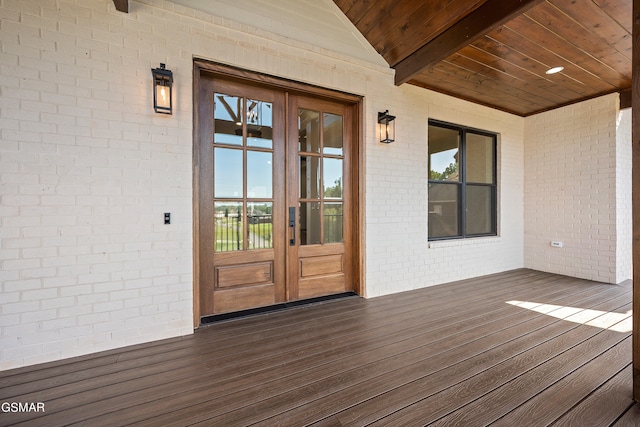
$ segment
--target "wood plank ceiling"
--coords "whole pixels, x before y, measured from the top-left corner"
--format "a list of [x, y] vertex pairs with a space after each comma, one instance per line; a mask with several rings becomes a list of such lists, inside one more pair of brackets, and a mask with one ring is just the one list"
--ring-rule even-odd
[[[396, 84], [407, 83], [440, 92], [522, 116], [526, 116], [614, 92], [624, 93], [623, 104], [630, 98], [632, 67], [632, 1], [627, 0], [334, 0], [335, 3], [396, 72]], [[565, 67], [560, 73], [548, 75], [545, 71], [558, 66]]]

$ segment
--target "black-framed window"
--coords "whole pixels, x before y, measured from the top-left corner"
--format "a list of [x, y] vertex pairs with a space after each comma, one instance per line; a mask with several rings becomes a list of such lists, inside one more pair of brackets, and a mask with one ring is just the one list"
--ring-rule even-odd
[[497, 201], [496, 156], [497, 134], [438, 121], [429, 120], [428, 137], [428, 240], [437, 240], [497, 235]]

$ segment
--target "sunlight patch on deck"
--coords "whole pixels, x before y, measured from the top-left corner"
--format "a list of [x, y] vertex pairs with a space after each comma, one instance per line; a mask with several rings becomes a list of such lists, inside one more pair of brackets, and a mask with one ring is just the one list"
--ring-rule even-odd
[[540, 313], [571, 322], [619, 332], [627, 333], [632, 331], [632, 311], [630, 310], [625, 313], [610, 312], [576, 307], [564, 306], [534, 302], [513, 300], [505, 302], [508, 304]]

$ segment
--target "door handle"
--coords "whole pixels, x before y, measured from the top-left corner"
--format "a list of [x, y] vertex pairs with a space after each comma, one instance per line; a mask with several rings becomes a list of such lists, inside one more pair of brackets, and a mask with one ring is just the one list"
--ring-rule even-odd
[[295, 246], [296, 242], [296, 208], [294, 207], [289, 207], [289, 226], [292, 230], [292, 237], [289, 242], [290, 246]]

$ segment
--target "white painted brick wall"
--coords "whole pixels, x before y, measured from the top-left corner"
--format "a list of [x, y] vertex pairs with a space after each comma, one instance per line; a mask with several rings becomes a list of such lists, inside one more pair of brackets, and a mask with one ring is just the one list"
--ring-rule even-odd
[[[614, 94], [527, 118], [525, 122], [525, 265], [530, 268], [610, 283], [616, 283], [628, 273], [618, 273], [617, 242], [616, 194], [623, 175], [628, 167], [623, 164], [617, 165], [616, 159], [631, 149], [623, 147], [625, 143], [617, 143], [617, 128], [618, 96]], [[563, 248], [554, 248], [549, 244], [553, 240], [563, 241]]]
[[[365, 175], [365, 283], [367, 296], [387, 294], [524, 266], [525, 119], [407, 85], [394, 87], [393, 74], [378, 58], [368, 62], [159, 0], [130, 1], [130, 14], [115, 12], [112, 1], [40, 0], [0, 0], [0, 299], [0, 369], [32, 364], [192, 332], [192, 58], [198, 57], [364, 96]], [[498, 133], [499, 237], [428, 244], [427, 237], [427, 122], [429, 117]], [[150, 69], [162, 62], [175, 72], [176, 113], [170, 117], [152, 114]], [[377, 142], [375, 133], [377, 112], [387, 109], [397, 117], [397, 141], [389, 146]], [[612, 227], [604, 213], [594, 233], [607, 233]], [[162, 212], [172, 212], [172, 225], [162, 225]], [[616, 164], [605, 155], [604, 170]], [[558, 124], [555, 134], [569, 131]], [[583, 161], [600, 159], [598, 152]], [[587, 178], [607, 181], [607, 175]]]
[[[35, 1], [4, 1], [0, 2], [0, 234], [1, 304], [0, 311], [0, 370], [192, 332], [191, 179], [191, 108], [180, 102], [176, 116], [156, 117], [150, 110], [150, 68], [167, 59], [161, 53], [163, 40], [153, 49], [153, 33], [143, 34], [144, 26], [123, 24], [138, 21], [136, 16], [116, 13], [111, 2]], [[125, 38], [135, 39], [139, 37], [147, 44], [125, 61], [121, 56]], [[173, 224], [164, 226], [162, 212], [173, 212]], [[183, 81], [178, 90], [188, 93], [189, 82]], [[129, 302], [137, 299], [138, 304], [130, 307]]]
[[[524, 119], [406, 85], [398, 89], [367, 98], [367, 111], [371, 112], [369, 119], [373, 123], [375, 112], [387, 109], [398, 117], [396, 127], [396, 142], [390, 145], [377, 144], [372, 133], [367, 137], [366, 156], [366, 234], [367, 296], [374, 296], [413, 289], [515, 268], [523, 267], [523, 202], [522, 193], [523, 131]], [[498, 160], [499, 170], [498, 186], [500, 195], [499, 216], [499, 237], [494, 237], [429, 243], [427, 239], [427, 131], [429, 118], [488, 130], [499, 134]], [[375, 127], [367, 126], [366, 132], [373, 132]], [[384, 78], [377, 86], [390, 83]]]

